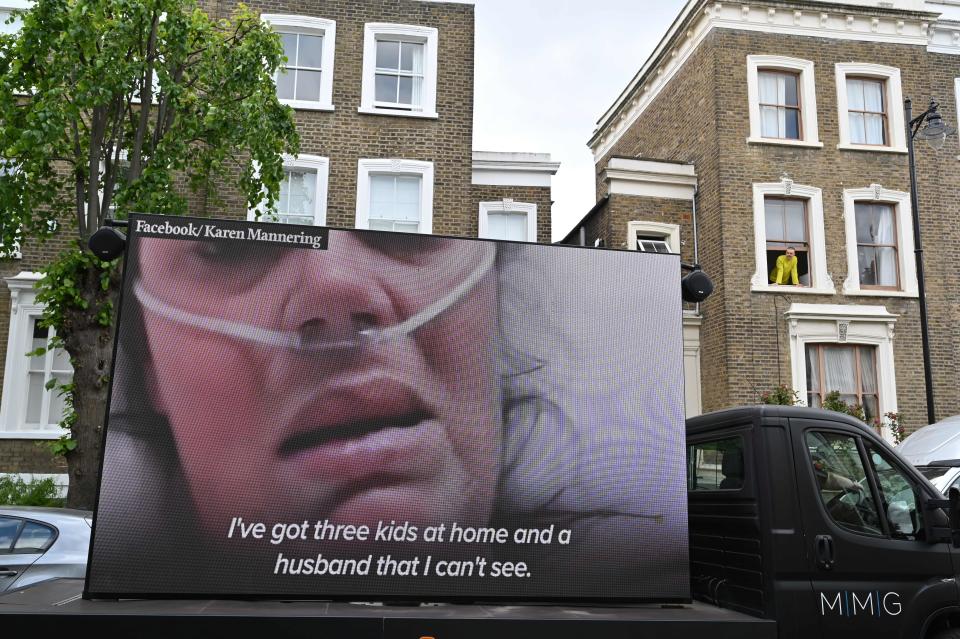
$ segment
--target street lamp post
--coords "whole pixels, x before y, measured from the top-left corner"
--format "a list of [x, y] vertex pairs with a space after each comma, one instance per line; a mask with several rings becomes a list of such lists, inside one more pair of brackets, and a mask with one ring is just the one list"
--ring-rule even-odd
[[914, 118], [912, 114], [912, 101], [908, 98], [904, 102], [905, 108], [911, 192], [911, 203], [913, 214], [913, 229], [918, 289], [925, 386], [928, 424], [936, 423], [932, 376], [928, 321], [925, 293], [925, 282], [922, 244], [920, 226], [919, 203], [915, 161], [914, 140], [917, 136], [926, 140], [937, 150], [942, 147], [948, 135], [953, 134], [953, 130], [946, 126], [938, 110], [938, 104], [933, 100], [925, 112]]

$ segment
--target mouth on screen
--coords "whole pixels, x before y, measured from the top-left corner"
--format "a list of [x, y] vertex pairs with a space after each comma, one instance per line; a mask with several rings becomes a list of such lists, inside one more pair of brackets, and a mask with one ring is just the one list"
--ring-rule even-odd
[[379, 417], [359, 420], [328, 427], [322, 427], [293, 435], [284, 440], [278, 448], [278, 452], [281, 457], [286, 457], [339, 440], [359, 439], [377, 431], [389, 428], [412, 428], [433, 417], [425, 411], [417, 410], [405, 414], [388, 417]]

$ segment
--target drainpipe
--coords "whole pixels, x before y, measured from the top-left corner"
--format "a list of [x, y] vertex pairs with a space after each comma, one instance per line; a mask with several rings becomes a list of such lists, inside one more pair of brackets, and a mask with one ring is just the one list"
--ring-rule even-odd
[[[694, 264], [700, 264], [699, 256], [698, 237], [697, 207], [697, 203], [699, 191], [698, 183], [694, 188], [694, 192], [692, 202], [692, 213], [693, 235], [693, 248], [694, 252], [693, 261]], [[699, 301], [696, 305], [696, 312], [699, 317], [700, 314], [700, 305]]]

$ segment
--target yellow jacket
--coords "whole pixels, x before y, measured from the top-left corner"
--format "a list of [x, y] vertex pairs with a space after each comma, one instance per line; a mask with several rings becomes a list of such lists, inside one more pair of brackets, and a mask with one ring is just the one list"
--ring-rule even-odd
[[770, 274], [770, 281], [777, 284], [783, 284], [785, 280], [789, 277], [793, 285], [799, 285], [798, 270], [798, 259], [795, 255], [792, 259], [785, 254], [778, 256], [775, 267]]

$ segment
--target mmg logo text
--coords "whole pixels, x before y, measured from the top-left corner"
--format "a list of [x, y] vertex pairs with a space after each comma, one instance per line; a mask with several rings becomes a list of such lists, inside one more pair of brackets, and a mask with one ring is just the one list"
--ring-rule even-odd
[[833, 615], [849, 617], [866, 615], [875, 617], [888, 616], [898, 616], [903, 611], [899, 593], [893, 592], [881, 593], [877, 591], [864, 592], [846, 591], [839, 591], [834, 594], [820, 593], [821, 616]]

